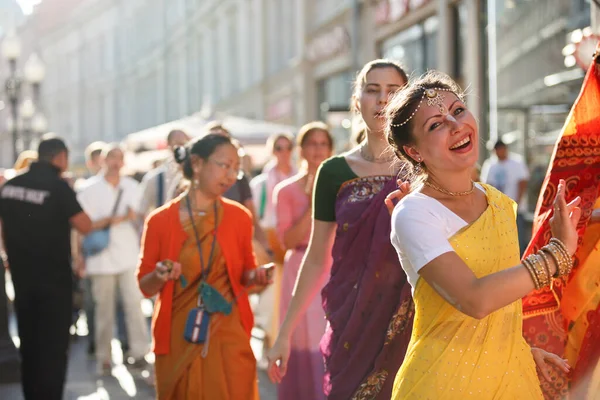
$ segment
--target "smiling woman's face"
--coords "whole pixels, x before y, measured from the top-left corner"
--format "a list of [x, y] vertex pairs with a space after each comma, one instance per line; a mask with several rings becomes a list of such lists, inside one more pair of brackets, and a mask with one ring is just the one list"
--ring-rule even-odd
[[415, 145], [409, 146], [404, 146], [405, 152], [415, 160], [424, 162], [429, 172], [434, 175], [438, 171], [451, 171], [472, 170], [473, 165], [477, 162], [479, 154], [478, 148], [479, 140], [477, 123], [473, 115], [466, 107], [463, 101], [453, 92], [429, 89], [412, 121], [412, 133]]

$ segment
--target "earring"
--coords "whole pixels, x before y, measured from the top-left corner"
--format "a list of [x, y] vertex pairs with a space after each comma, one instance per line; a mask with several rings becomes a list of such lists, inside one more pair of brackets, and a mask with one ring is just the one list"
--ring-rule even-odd
[[199, 186], [199, 180], [197, 179], [195, 179], [192, 181], [194, 188], [198, 188]]
[[418, 160], [417, 158], [417, 163], [414, 165], [413, 170], [415, 175], [419, 175], [423, 172], [421, 164], [422, 160], [419, 158]]

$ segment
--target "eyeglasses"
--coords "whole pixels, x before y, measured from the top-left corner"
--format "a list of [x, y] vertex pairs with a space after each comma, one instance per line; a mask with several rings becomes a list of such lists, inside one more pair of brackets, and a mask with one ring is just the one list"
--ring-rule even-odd
[[213, 162], [215, 165], [224, 170], [226, 170], [227, 173], [231, 173], [236, 176], [237, 180], [238, 179], [243, 175], [243, 172], [239, 167], [237, 168], [232, 167], [230, 164], [212, 159], [209, 159], [209, 161]]

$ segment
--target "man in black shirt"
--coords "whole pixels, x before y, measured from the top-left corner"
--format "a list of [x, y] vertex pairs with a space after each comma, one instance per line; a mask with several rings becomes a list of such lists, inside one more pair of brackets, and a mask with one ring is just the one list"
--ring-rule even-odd
[[6, 182], [0, 191], [0, 221], [2, 225], [2, 235], [15, 290], [15, 304], [20, 342], [22, 385], [26, 400], [36, 399], [53, 400], [62, 399], [68, 357], [69, 329], [71, 324], [72, 290], [71, 247], [70, 235], [72, 227], [84, 235], [91, 230], [91, 220], [82, 210], [73, 191], [61, 175], [68, 167], [68, 150], [63, 140], [53, 136], [45, 136], [39, 145], [38, 152], [39, 161], [33, 163], [29, 171]]

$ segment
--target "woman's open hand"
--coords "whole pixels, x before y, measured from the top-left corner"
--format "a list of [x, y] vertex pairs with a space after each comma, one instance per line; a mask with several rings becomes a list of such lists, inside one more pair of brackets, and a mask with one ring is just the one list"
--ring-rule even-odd
[[532, 347], [531, 350], [534, 360], [543, 377], [549, 382], [551, 382], [550, 370], [549, 366], [555, 366], [565, 374], [570, 372], [570, 367], [566, 359], [561, 359], [558, 355], [551, 353], [547, 352], [543, 349]]
[[550, 221], [550, 225], [553, 237], [557, 238], [564, 243], [568, 250], [570, 255], [573, 255], [577, 249], [578, 236], [576, 228], [581, 216], [581, 209], [578, 207], [581, 201], [579, 196], [567, 204], [565, 198], [566, 185], [564, 180], [560, 179], [557, 192], [554, 202], [554, 212]]
[[[387, 207], [390, 214], [391, 215], [394, 209], [395, 205], [399, 201], [407, 195], [410, 191], [410, 185], [408, 181], [403, 181], [400, 179], [397, 180], [398, 189], [394, 191], [387, 195], [384, 201]], [[396, 203], [393, 203], [395, 199]]]

